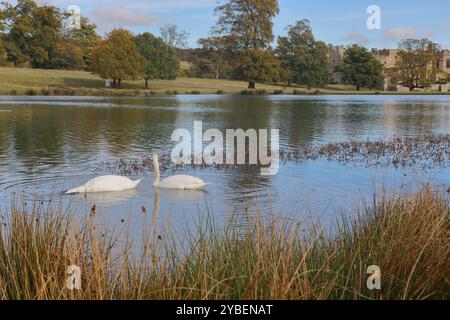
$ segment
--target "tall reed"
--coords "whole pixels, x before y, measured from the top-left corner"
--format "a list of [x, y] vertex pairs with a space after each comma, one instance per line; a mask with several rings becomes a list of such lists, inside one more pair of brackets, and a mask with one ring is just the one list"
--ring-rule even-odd
[[[86, 218], [81, 220], [68, 211], [49, 205], [19, 203], [3, 214], [4, 220], [0, 229], [0, 299], [284, 299], [450, 299], [450, 245], [449, 202], [447, 197], [432, 190], [431, 186], [425, 186], [413, 195], [385, 195], [364, 206], [350, 218], [338, 218], [335, 230], [331, 231], [319, 225], [306, 226], [275, 219], [267, 223], [257, 216], [243, 233], [235, 221], [220, 229], [210, 214], [199, 224], [198, 231], [181, 242], [173, 235], [156, 233], [154, 216], [151, 228], [144, 227], [144, 235], [139, 244], [131, 242], [132, 234], [117, 233], [105, 226], [94, 207]], [[67, 268], [70, 264], [81, 267], [82, 290], [70, 290], [66, 288]], [[369, 290], [366, 285], [369, 265], [378, 265], [381, 270], [381, 290]]]

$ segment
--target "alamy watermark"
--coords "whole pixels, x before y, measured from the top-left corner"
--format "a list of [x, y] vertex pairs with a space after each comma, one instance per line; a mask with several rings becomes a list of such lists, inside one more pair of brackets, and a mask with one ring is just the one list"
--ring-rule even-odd
[[72, 265], [68, 267], [66, 272], [68, 276], [66, 279], [66, 285], [67, 289], [72, 290], [80, 290], [82, 289], [81, 280], [81, 268], [75, 265]]
[[77, 30], [81, 29], [81, 10], [79, 6], [75, 5], [70, 5], [66, 10], [67, 19], [66, 22], [66, 28], [69, 30]]
[[[194, 121], [194, 135], [192, 136], [190, 131], [186, 129], [177, 129], [172, 133], [171, 140], [179, 143], [172, 149], [171, 156], [172, 162], [176, 164], [190, 164], [201, 165], [205, 163], [209, 165], [216, 164], [220, 165], [224, 164], [229, 165], [261, 165], [261, 175], [266, 176], [272, 176], [277, 174], [279, 170], [279, 129], [262, 129], [258, 130], [252, 129], [245, 130], [241, 129], [226, 129], [225, 134], [221, 131], [217, 129], [209, 129], [203, 133], [203, 125], [202, 121]], [[204, 149], [204, 143], [208, 144]], [[270, 142], [269, 139], [269, 130], [270, 132]]]
[[381, 268], [376, 265], [372, 265], [367, 268], [367, 274], [370, 274], [366, 284], [368, 289], [371, 290], [381, 290]]
[[381, 9], [379, 6], [375, 5], [370, 5], [367, 9], [367, 13], [369, 16], [367, 19], [367, 28], [370, 30], [381, 30], [382, 26], [381, 17]]

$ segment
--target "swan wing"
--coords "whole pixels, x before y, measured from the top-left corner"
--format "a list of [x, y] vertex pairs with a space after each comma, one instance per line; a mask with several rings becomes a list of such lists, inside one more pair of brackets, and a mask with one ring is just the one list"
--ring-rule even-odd
[[142, 180], [134, 181], [126, 177], [118, 176], [113, 176], [105, 176], [97, 177], [89, 181], [84, 185], [78, 188], [71, 189], [66, 192], [66, 194], [83, 193], [111, 192], [121, 191], [133, 189], [137, 187]]
[[158, 187], [164, 189], [168, 189], [189, 190], [198, 190], [206, 188], [206, 183], [202, 180], [198, 178], [190, 176], [184, 175], [177, 175], [166, 178], [159, 183]]

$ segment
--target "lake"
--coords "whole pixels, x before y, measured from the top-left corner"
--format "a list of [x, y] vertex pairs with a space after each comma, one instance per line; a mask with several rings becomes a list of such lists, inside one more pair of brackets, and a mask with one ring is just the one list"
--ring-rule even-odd
[[446, 190], [450, 185], [450, 170], [445, 166], [417, 166], [399, 167], [337, 162], [324, 159], [308, 159], [282, 162], [278, 174], [270, 177], [260, 175], [258, 168], [245, 166], [233, 167], [169, 170], [163, 172], [162, 177], [175, 173], [188, 173], [199, 177], [210, 183], [206, 192], [176, 192], [161, 191], [156, 199], [152, 184], [152, 172], [148, 170], [130, 173], [130, 178], [146, 178], [136, 190], [116, 193], [66, 196], [64, 190], [81, 185], [97, 175], [118, 174], [118, 160], [125, 162], [148, 157], [153, 153], [169, 154], [175, 143], [171, 141], [171, 133], [178, 128], [193, 130], [194, 121], [203, 121], [204, 129], [263, 129], [280, 128], [280, 150], [298, 150], [336, 142], [389, 139], [396, 136], [409, 137], [450, 134], [450, 96], [300, 96], [180, 95], [163, 97], [0, 97], [0, 205], [3, 210], [10, 205], [12, 197], [24, 196], [28, 202], [47, 201], [59, 202], [80, 214], [86, 214], [94, 204], [112, 224], [132, 221], [136, 225], [144, 225], [142, 206], [151, 212], [157, 203], [160, 223], [181, 232], [191, 228], [199, 218], [207, 213], [212, 214], [217, 221], [226, 221], [232, 214], [246, 218], [245, 212], [258, 212], [263, 215], [291, 217], [292, 219], [331, 222], [337, 214], [348, 212], [362, 199], [369, 199], [375, 189], [402, 190], [431, 179], [435, 186]]

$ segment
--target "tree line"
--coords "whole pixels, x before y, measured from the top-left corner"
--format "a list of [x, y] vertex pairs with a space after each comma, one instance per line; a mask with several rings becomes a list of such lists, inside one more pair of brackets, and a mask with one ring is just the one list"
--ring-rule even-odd
[[16, 5], [3, 2], [0, 8], [0, 65], [25, 66], [45, 68], [78, 70], [83, 69], [93, 71], [105, 79], [112, 79], [114, 87], [120, 88], [122, 81], [144, 79], [146, 89], [152, 79], [175, 79], [180, 73], [180, 59], [188, 61], [192, 67], [182, 72], [185, 76], [248, 81], [248, 89], [254, 89], [257, 82], [296, 84], [309, 88], [326, 86], [330, 81], [330, 72], [340, 72], [345, 83], [358, 88], [383, 89], [386, 77], [412, 89], [429, 85], [436, 74], [433, 62], [439, 48], [427, 40], [405, 40], [400, 45], [399, 60], [394, 68], [387, 70], [368, 49], [357, 45], [348, 47], [343, 58], [343, 63], [332, 70], [329, 64], [328, 45], [324, 42], [316, 39], [309, 21], [305, 18], [287, 27], [287, 35], [275, 38], [273, 31], [273, 20], [279, 13], [278, 0], [224, 0], [219, 2], [215, 10], [218, 19], [216, 25], [212, 27], [209, 36], [198, 40], [198, 48], [186, 49], [188, 34], [174, 26], [162, 27], [160, 38], [149, 33], [135, 35], [124, 29], [115, 29], [104, 37], [98, 36], [95, 25], [82, 16], [80, 29], [66, 28], [68, 15], [53, 6], [47, 5], [38, 6], [33, 0], [18, 0]]

